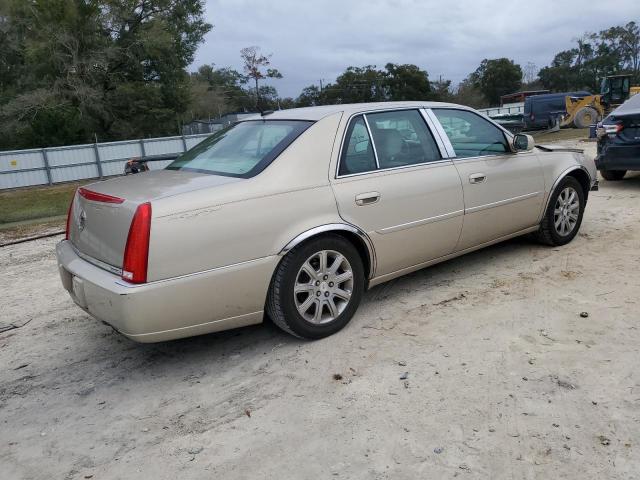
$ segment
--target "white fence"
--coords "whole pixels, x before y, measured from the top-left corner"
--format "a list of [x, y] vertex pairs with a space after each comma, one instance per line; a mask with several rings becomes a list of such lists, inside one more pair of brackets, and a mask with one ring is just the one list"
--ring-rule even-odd
[[[118, 175], [124, 173], [124, 165], [129, 159], [137, 157], [152, 159], [156, 157], [179, 155], [205, 139], [209, 134], [179, 136], [70, 146], [0, 152], [0, 189], [60, 183], [69, 181]], [[148, 162], [151, 169], [160, 169], [168, 165], [172, 159]]]

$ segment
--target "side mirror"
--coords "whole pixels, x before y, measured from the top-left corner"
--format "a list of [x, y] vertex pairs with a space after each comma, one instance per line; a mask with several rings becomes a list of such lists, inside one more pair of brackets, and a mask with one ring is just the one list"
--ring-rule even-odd
[[515, 151], [532, 151], [535, 145], [535, 142], [532, 136], [524, 134], [516, 134], [513, 139], [513, 146]]

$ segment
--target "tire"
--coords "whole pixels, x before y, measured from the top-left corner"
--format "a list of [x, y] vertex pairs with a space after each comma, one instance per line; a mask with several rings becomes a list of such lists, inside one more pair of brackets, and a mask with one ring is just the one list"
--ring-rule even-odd
[[[578, 233], [582, 220], [586, 203], [585, 198], [585, 194], [582, 186], [578, 180], [570, 176], [563, 178], [552, 194], [539, 229], [536, 235], [537, 239], [542, 243], [553, 246], [560, 246], [569, 243]], [[571, 196], [573, 192], [576, 196]], [[574, 219], [571, 214], [575, 215]]]
[[[361, 300], [365, 287], [365, 275], [363, 262], [356, 248], [347, 239], [335, 234], [327, 234], [307, 241], [291, 250], [282, 260], [275, 271], [268, 294], [266, 309], [269, 316], [276, 325], [292, 335], [307, 339], [319, 339], [332, 335], [340, 330], [348, 323], [355, 313]], [[324, 252], [325, 266], [324, 270], [320, 264]], [[294, 288], [299, 290], [294, 294]], [[336, 269], [335, 274], [330, 271]]]
[[592, 124], [597, 123], [598, 119], [598, 111], [591, 107], [584, 107], [578, 111], [575, 115], [574, 120], [574, 124], [576, 128], [587, 128]]
[[600, 170], [600, 173], [605, 180], [612, 181], [618, 181], [623, 179], [626, 174], [627, 170]]

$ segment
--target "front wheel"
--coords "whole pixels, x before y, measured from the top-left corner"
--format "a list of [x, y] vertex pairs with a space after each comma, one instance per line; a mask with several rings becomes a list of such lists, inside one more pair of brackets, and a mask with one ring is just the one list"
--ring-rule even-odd
[[581, 224], [583, 216], [585, 204], [585, 195], [582, 185], [573, 177], [568, 176], [564, 178], [552, 193], [548, 206], [536, 237], [543, 243], [554, 246], [564, 245], [570, 242], [577, 234]]
[[317, 339], [325, 337], [337, 332], [347, 324], [354, 314], [360, 302], [365, 287], [365, 275], [362, 259], [354, 246], [341, 236], [330, 234], [309, 241], [295, 248], [282, 259], [274, 275], [267, 300], [267, 312], [274, 323], [287, 332], [302, 338]]

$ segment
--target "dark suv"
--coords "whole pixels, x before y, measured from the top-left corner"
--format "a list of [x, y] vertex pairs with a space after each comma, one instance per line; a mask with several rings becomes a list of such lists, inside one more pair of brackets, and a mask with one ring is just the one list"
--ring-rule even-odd
[[595, 162], [597, 168], [605, 180], [621, 180], [628, 170], [640, 170], [640, 93], [633, 96], [604, 119], [598, 127], [598, 152]]
[[567, 96], [576, 97], [583, 97], [591, 95], [589, 92], [583, 91], [577, 92], [569, 92], [545, 94], [541, 95], [530, 96], [525, 99], [523, 121], [526, 130], [549, 128], [554, 127], [558, 121], [559, 117], [567, 113], [565, 99]]

